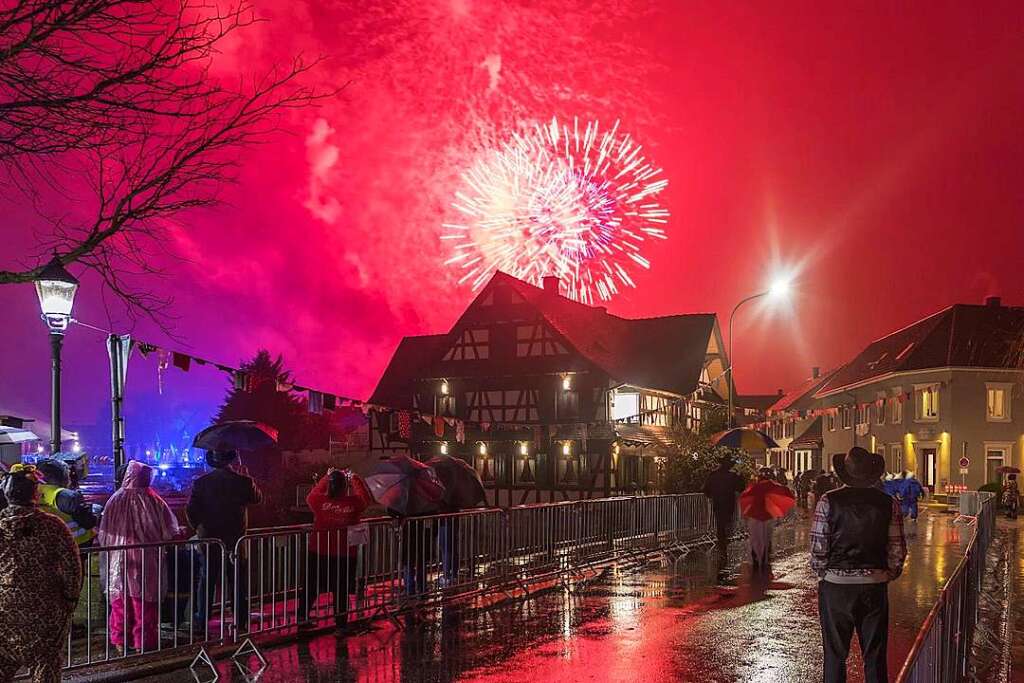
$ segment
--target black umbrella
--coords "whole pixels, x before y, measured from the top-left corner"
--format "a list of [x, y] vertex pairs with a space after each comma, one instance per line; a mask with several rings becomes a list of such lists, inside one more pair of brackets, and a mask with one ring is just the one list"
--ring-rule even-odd
[[485, 489], [478, 473], [470, 464], [461, 459], [448, 456], [436, 456], [427, 463], [437, 474], [445, 489], [444, 502], [447, 506], [457, 509], [472, 508], [486, 499]]
[[272, 446], [277, 443], [278, 434], [277, 430], [265, 424], [250, 420], [234, 420], [213, 425], [203, 430], [196, 435], [192, 443], [192, 447], [213, 451], [223, 451], [244, 450], [249, 451]]
[[411, 516], [435, 513], [441, 509], [445, 490], [435, 471], [429, 467], [404, 455], [400, 455], [378, 462], [372, 471], [364, 480], [377, 502], [399, 516]]

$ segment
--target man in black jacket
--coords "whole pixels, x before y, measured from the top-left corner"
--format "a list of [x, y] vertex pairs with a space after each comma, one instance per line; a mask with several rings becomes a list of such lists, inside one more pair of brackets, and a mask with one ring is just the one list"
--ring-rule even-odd
[[715, 520], [720, 562], [724, 563], [727, 558], [727, 549], [729, 539], [732, 535], [734, 529], [738, 495], [745, 489], [745, 482], [741, 476], [731, 470], [732, 464], [731, 458], [722, 458], [717, 469], [709, 474], [701, 491], [710, 499]]
[[[262, 494], [252, 478], [236, 472], [230, 467], [237, 457], [237, 451], [209, 451], [205, 458], [213, 470], [194, 481], [186, 511], [188, 519], [200, 539], [213, 539], [221, 541], [229, 554], [229, 561], [225, 568], [228, 583], [221, 591], [236, 590], [239, 601], [233, 606], [236, 629], [243, 629], [248, 624], [248, 600], [247, 565], [243, 557], [244, 549], [240, 549], [238, 558], [233, 556], [236, 544], [247, 531], [247, 507], [262, 502]], [[196, 619], [201, 628], [213, 607], [216, 588], [220, 582], [221, 551], [219, 544], [210, 544], [208, 562], [210, 574], [207, 582], [208, 592], [204, 599], [198, 600]], [[238, 586], [234, 586], [234, 568], [237, 563], [239, 578]], [[222, 598], [222, 606], [229, 601]]]
[[811, 534], [811, 566], [820, 578], [818, 589], [819, 614], [824, 646], [824, 682], [829, 683], [845, 683], [847, 662], [853, 631], [857, 633], [863, 655], [865, 683], [883, 683], [888, 681], [887, 667], [888, 609], [887, 584], [901, 575], [906, 555], [906, 546], [899, 503], [875, 486], [885, 470], [884, 458], [855, 446], [848, 453], [834, 456], [833, 467], [843, 486], [825, 493], [817, 503]]

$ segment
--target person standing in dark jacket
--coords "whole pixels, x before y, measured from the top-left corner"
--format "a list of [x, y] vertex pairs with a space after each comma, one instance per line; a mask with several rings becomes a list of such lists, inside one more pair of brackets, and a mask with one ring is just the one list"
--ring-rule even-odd
[[887, 665], [888, 609], [887, 584], [901, 575], [907, 552], [903, 529], [903, 519], [898, 502], [875, 486], [884, 471], [884, 458], [855, 446], [848, 453], [834, 456], [833, 467], [843, 486], [825, 493], [816, 506], [811, 533], [811, 566], [820, 579], [818, 587], [819, 615], [824, 647], [824, 682], [829, 683], [846, 683], [846, 666], [853, 632], [857, 633], [864, 662], [865, 683], [883, 683], [888, 681]]
[[[199, 538], [222, 541], [229, 555], [229, 561], [225, 569], [228, 583], [221, 591], [233, 590], [237, 593], [238, 603], [234, 605], [234, 618], [236, 630], [248, 624], [248, 600], [247, 567], [241, 548], [238, 556], [233, 555], [238, 541], [247, 531], [248, 520], [247, 507], [262, 503], [262, 493], [252, 478], [236, 472], [230, 467], [237, 458], [237, 451], [209, 451], [206, 455], [207, 464], [214, 470], [195, 480], [186, 510], [188, 521], [196, 531]], [[220, 582], [221, 574], [219, 568], [222, 560], [219, 545], [210, 543], [208, 563], [210, 574], [206, 583], [209, 589], [205, 599], [198, 600], [196, 619], [200, 628], [206, 621], [208, 610], [213, 608], [216, 589]], [[238, 570], [239, 586], [234, 585], [235, 564]], [[222, 605], [227, 604], [226, 596], [222, 596]]]
[[728, 543], [734, 529], [738, 495], [745, 489], [745, 482], [741, 476], [731, 470], [732, 460], [728, 458], [722, 458], [717, 469], [708, 476], [703, 487], [702, 491], [710, 500], [715, 521], [717, 539], [720, 557], [720, 561], [724, 563], [727, 558]]

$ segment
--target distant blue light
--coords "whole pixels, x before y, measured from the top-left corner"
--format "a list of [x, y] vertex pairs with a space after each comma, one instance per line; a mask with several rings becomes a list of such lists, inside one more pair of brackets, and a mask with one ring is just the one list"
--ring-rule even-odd
[[164, 464], [160, 464], [158, 465], [158, 469], [165, 471], [170, 469], [171, 465], [166, 463]]

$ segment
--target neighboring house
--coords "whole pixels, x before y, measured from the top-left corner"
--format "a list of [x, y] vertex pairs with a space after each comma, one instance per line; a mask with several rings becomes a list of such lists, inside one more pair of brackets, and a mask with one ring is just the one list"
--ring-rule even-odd
[[[910, 470], [933, 491], [943, 492], [946, 485], [966, 483], [971, 490], [997, 478], [996, 469], [1003, 465], [1021, 467], [1024, 450], [1024, 399], [1021, 394], [1024, 351], [1024, 308], [1003, 306], [994, 296], [983, 305], [956, 304], [869, 344], [856, 358], [839, 369], [815, 394], [816, 404], [822, 414], [823, 454], [828, 458], [857, 444], [885, 456], [888, 471]], [[961, 475], [960, 458], [968, 458], [969, 465]]]
[[398, 409], [372, 413], [370, 449], [384, 455], [405, 451], [423, 459], [439, 452], [461, 457], [478, 469], [495, 504], [518, 504], [531, 499], [569, 499], [624, 492], [653, 492], [659, 488], [660, 474], [655, 452], [659, 444], [670, 442], [675, 429], [697, 429], [707, 409], [723, 410], [727, 389], [723, 374], [726, 366], [720, 329], [714, 314], [679, 315], [641, 319], [625, 319], [560, 296], [558, 278], [547, 277], [541, 289], [500, 272], [492, 277], [447, 334], [403, 338], [369, 402]]
[[769, 450], [768, 464], [782, 466], [794, 476], [810, 469], [824, 469], [822, 461], [822, 416], [813, 414], [815, 403], [814, 394], [831, 378], [835, 371], [822, 374], [819, 367], [814, 367], [809, 378], [796, 387], [782, 394], [765, 412], [765, 430], [778, 444], [780, 448]]

